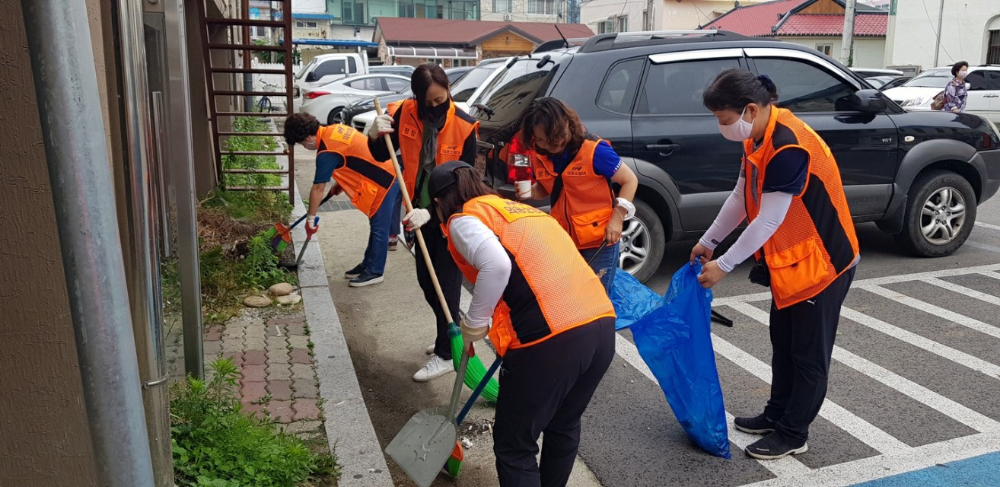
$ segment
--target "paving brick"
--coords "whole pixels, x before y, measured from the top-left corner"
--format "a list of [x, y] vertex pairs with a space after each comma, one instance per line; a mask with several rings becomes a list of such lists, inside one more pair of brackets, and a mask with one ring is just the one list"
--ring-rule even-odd
[[292, 408], [294, 412], [293, 420], [297, 421], [302, 420], [319, 420], [321, 413], [317, 405], [315, 400], [307, 399], [297, 399], [292, 404]]
[[222, 358], [231, 358], [234, 364], [238, 367], [242, 366], [243, 362], [243, 355], [242, 350], [238, 352], [226, 352], [222, 354]]
[[256, 325], [252, 327], [248, 327], [245, 332], [245, 337], [258, 337], [263, 338], [266, 334], [266, 330], [264, 324], [259, 324], [261, 325]]
[[245, 345], [242, 338], [237, 339], [235, 338], [231, 338], [229, 339], [224, 339], [222, 343], [223, 343], [222, 348], [221, 347], [222, 352], [241, 352], [245, 350]]
[[241, 327], [228, 326], [223, 329], [222, 334], [223, 338], [243, 338], [245, 335], [245, 328]]
[[272, 418], [281, 423], [290, 423], [292, 420], [295, 412], [292, 408], [292, 401], [276, 401], [272, 400], [267, 404], [266, 409]]
[[283, 350], [287, 349], [288, 345], [286, 337], [267, 337], [265, 340], [267, 350]]
[[280, 325], [301, 324], [305, 324], [305, 317], [300, 315], [295, 316], [287, 317], [272, 318], [268, 320], [267, 325]]
[[266, 387], [266, 383], [262, 381], [256, 382], [243, 381], [241, 389], [242, 403], [253, 403], [259, 401], [267, 395]]
[[284, 401], [292, 399], [291, 380], [275, 380], [267, 382], [267, 390], [272, 396], [272, 400], [280, 400]]
[[289, 353], [287, 349], [283, 349], [275, 350], [269, 349], [267, 353], [268, 355], [268, 363], [283, 364], [287, 365], [291, 362], [290, 358]]
[[204, 335], [204, 339], [207, 343], [207, 341], [217, 341], [221, 340], [223, 328], [218, 326], [214, 326], [206, 329]]
[[306, 335], [305, 330], [305, 323], [299, 324], [293, 324], [287, 325], [286, 329], [286, 333], [290, 336], [302, 336]]
[[267, 375], [268, 380], [292, 380], [292, 372], [289, 366], [285, 364], [279, 364], [275, 363], [268, 366]]
[[263, 336], [255, 337], [247, 336], [244, 340], [244, 344], [245, 348], [250, 349], [259, 349], [263, 350], [266, 345], [265, 340]]
[[205, 341], [203, 344], [203, 351], [204, 355], [209, 356], [215, 356], [222, 352], [223, 345], [222, 341], [214, 340], [216, 341]]
[[289, 354], [290, 359], [291, 363], [304, 364], [312, 364], [313, 361], [308, 349], [297, 348], [291, 350]]
[[318, 388], [314, 380], [306, 379], [300, 379], [298, 380], [294, 380], [292, 386], [294, 390], [293, 396], [296, 398], [315, 399], [318, 397]]
[[242, 412], [249, 416], [255, 416], [260, 419], [267, 419], [267, 415], [264, 409], [264, 405], [246, 402], [242, 403]]
[[309, 337], [305, 336], [289, 336], [288, 341], [289, 345], [293, 348], [308, 348]]
[[298, 380], [304, 379], [309, 380], [314, 380], [315, 376], [313, 368], [311, 365], [301, 364], [292, 364], [291, 367], [292, 378]]
[[276, 325], [268, 324], [265, 329], [265, 335], [268, 337], [284, 337], [286, 334], [285, 325]]
[[295, 421], [281, 428], [287, 433], [296, 435], [301, 434], [315, 433], [319, 432], [323, 425], [322, 421], [313, 421], [305, 420], [303, 421]]
[[259, 381], [262, 382], [267, 380], [266, 366], [262, 364], [258, 365], [248, 364], [244, 364], [241, 369], [243, 376], [243, 380], [246, 382], [255, 382]]
[[261, 365], [266, 363], [266, 352], [262, 349], [248, 349], [250, 350], [245, 350], [243, 356], [245, 364], [257, 365]]

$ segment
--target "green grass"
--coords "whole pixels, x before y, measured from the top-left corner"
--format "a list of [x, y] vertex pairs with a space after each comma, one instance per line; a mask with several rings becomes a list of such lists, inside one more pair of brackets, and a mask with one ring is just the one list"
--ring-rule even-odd
[[[278, 146], [274, 136], [231, 136], [226, 139], [224, 151], [229, 152], [247, 151], [268, 152], [275, 151]], [[238, 155], [228, 154], [223, 157], [223, 169], [281, 169], [275, 156], [263, 155]], [[225, 186], [256, 187], [275, 187], [281, 185], [281, 176], [273, 174], [223, 174]], [[234, 123], [234, 132], [265, 132], [269, 129], [267, 125], [255, 117], [239, 117]]]

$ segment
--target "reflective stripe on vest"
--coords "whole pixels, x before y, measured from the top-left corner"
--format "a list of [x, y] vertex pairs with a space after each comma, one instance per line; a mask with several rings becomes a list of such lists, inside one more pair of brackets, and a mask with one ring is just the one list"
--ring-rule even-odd
[[[387, 108], [387, 113], [394, 117], [398, 109], [402, 111], [398, 131], [399, 149], [402, 155], [403, 175], [408, 193], [413, 200], [419, 198], [414, 192], [420, 164], [420, 156], [422, 145], [423, 122], [419, 119], [416, 100], [411, 98], [398, 102], [390, 103]], [[456, 114], [457, 107], [449, 100], [450, 105], [446, 117], [445, 124], [438, 133], [436, 163], [438, 165], [460, 158], [466, 141], [472, 132], [478, 130], [478, 122], [471, 123]]]
[[[606, 228], [612, 216], [614, 199], [610, 184], [606, 178], [596, 173], [593, 167], [594, 154], [600, 140], [592, 140], [586, 139], [582, 144], [575, 157], [562, 172], [562, 188], [559, 197], [552, 205], [550, 213], [570, 235], [578, 249], [597, 248], [604, 239]], [[549, 157], [535, 153], [532, 159], [533, 172], [537, 181], [551, 194], [558, 174], [554, 171], [554, 165]]]
[[772, 236], [763, 246], [764, 256], [770, 271], [772, 292], [777, 308], [782, 309], [816, 296], [854, 263], [859, 255], [859, 247], [837, 164], [828, 146], [811, 128], [786, 109], [773, 107], [763, 142], [755, 152], [752, 139], [745, 141], [744, 173], [746, 177], [745, 198], [748, 218], [751, 222], [759, 215], [762, 192], [768, 164], [778, 152], [791, 148], [805, 149], [809, 156], [808, 176], [802, 193], [794, 197], [786, 217]]
[[318, 144], [317, 153], [329, 152], [338, 154], [346, 163], [333, 171], [332, 178], [342, 187], [354, 206], [371, 218], [376, 213], [395, 179], [394, 169], [390, 161], [379, 162], [374, 160], [369, 151], [367, 138], [351, 127], [340, 124], [320, 127], [317, 136]]
[[[508, 350], [534, 345], [570, 329], [587, 324], [602, 317], [615, 317], [614, 309], [599, 279], [574, 247], [572, 242], [556, 221], [544, 213], [530, 206], [492, 195], [472, 199], [465, 204], [461, 213], [455, 214], [452, 218], [467, 216], [476, 217], [495, 233], [511, 259], [511, 274], [501, 300], [494, 311], [490, 339], [502, 357]], [[449, 240], [449, 250], [468, 281], [475, 283], [479, 272], [467, 262]]]

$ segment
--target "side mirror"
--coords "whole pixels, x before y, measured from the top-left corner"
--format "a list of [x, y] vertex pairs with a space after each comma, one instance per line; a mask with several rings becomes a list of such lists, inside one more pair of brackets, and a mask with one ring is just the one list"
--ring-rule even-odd
[[856, 110], [866, 113], [878, 113], [886, 110], [887, 106], [886, 100], [884, 96], [879, 90], [871, 89], [864, 89], [856, 92], [851, 101], [855, 106]]

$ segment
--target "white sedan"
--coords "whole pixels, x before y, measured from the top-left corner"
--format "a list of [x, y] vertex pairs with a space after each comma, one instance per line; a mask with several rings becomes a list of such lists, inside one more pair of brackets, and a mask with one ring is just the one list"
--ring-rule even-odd
[[358, 100], [375, 96], [402, 92], [409, 88], [411, 78], [403, 76], [388, 74], [369, 74], [355, 76], [342, 79], [303, 91], [303, 103], [299, 108], [299, 112], [313, 115], [323, 124], [336, 124], [336, 114], [346, 106]]

